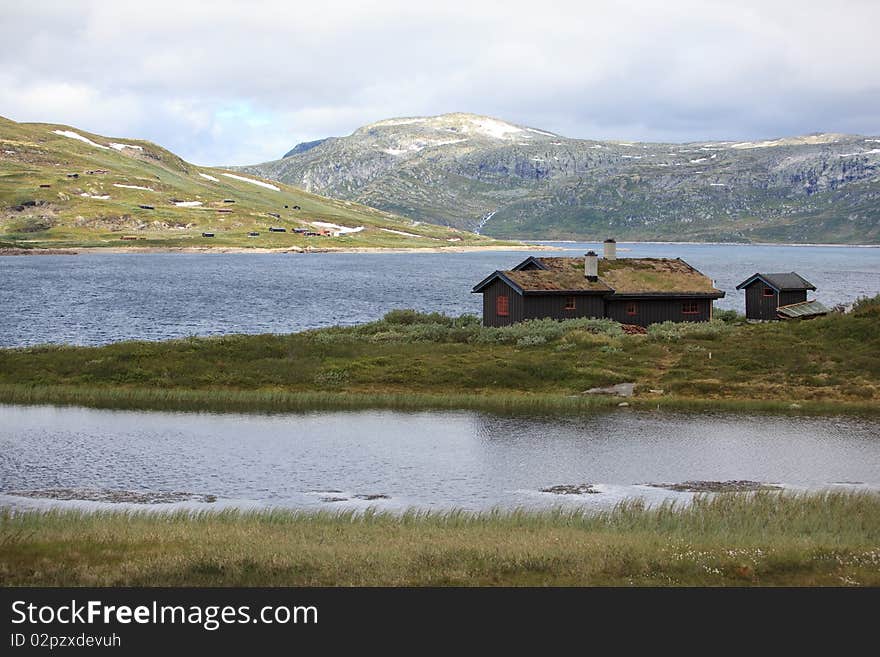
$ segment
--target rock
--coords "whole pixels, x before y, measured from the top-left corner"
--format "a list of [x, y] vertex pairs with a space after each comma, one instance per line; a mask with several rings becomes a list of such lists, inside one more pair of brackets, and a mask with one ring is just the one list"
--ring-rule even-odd
[[368, 500], [390, 499], [390, 496], [386, 494], [360, 494], [353, 496], [357, 499]]
[[327, 502], [329, 503], [347, 501], [347, 498], [343, 497], [323, 497], [319, 499], [323, 502]]
[[629, 405], [629, 403], [627, 402], [622, 402], [618, 404], [618, 407], [628, 407]]
[[6, 494], [36, 499], [48, 499], [72, 501], [88, 501], [114, 503], [147, 504], [163, 504], [190, 501], [210, 503], [216, 502], [216, 495], [203, 495], [178, 491], [172, 492], [149, 492], [101, 489], [75, 489], [56, 488], [52, 489], [10, 491]]
[[765, 490], [782, 490], [781, 486], [746, 480], [730, 480], [728, 481], [687, 481], [680, 483], [658, 483], [648, 484], [649, 486], [679, 492], [691, 492], [698, 493], [711, 492], [715, 493], [726, 492], [749, 492]]
[[800, 409], [803, 407], [799, 404], [797, 403], [793, 403], [789, 405], [790, 410], [791, 409]]
[[583, 392], [582, 394], [601, 394], [614, 395], [626, 397], [632, 397], [634, 390], [634, 383], [622, 383], [609, 386], [592, 388]]
[[580, 484], [578, 485], [557, 485], [540, 489], [540, 492], [562, 495], [598, 494], [600, 492], [593, 488], [593, 484]]
[[664, 389], [649, 389], [649, 392], [655, 394], [664, 394]]

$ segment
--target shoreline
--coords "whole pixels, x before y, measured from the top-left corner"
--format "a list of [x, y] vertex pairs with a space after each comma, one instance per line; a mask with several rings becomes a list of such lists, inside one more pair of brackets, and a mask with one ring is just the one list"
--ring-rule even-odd
[[190, 246], [182, 247], [144, 246], [120, 247], [116, 246], [100, 247], [75, 247], [60, 249], [56, 248], [0, 249], [0, 256], [22, 256], [120, 254], [150, 254], [167, 253], [190, 254], [289, 254], [304, 255], [322, 253], [457, 253], [507, 251], [557, 251], [562, 249], [558, 247], [522, 244], [524, 245], [491, 245], [479, 246], [475, 245], [432, 247], [330, 247], [314, 248], [284, 247], [280, 248], [207, 246], [203, 247]]
[[269, 390], [172, 388], [118, 388], [59, 385], [36, 386], [24, 384], [0, 384], [0, 405], [39, 406], [67, 406], [114, 410], [174, 412], [251, 413], [331, 412], [351, 410], [438, 411], [472, 411], [514, 416], [531, 415], [574, 416], [594, 413], [627, 412], [765, 413], [801, 416], [880, 416], [880, 406], [871, 401], [848, 401], [776, 400], [745, 398], [721, 399], [679, 396], [622, 398], [609, 395], [573, 395], [561, 393], [505, 394], [484, 394], [436, 392], [420, 393], [351, 393]]
[[[526, 251], [549, 252], [564, 251], [577, 244], [600, 244], [599, 240], [551, 240], [547, 241], [531, 241], [509, 245], [470, 245], [415, 247], [303, 247], [295, 246], [274, 248], [238, 246], [104, 246], [27, 248], [13, 247], [0, 248], [0, 256], [26, 256], [120, 254], [300, 254], [336, 253], [343, 254], [366, 253], [464, 253]], [[618, 240], [618, 245], [661, 245], [771, 247], [880, 249], [880, 244], [789, 243], [759, 242], [714, 242], [635, 240]]]

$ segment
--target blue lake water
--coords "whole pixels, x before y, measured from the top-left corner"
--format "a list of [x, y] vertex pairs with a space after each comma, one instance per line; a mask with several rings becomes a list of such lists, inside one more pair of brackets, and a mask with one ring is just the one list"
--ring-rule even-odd
[[[0, 257], [0, 347], [47, 343], [98, 344], [129, 339], [157, 340], [189, 336], [237, 333], [283, 333], [338, 324], [352, 324], [374, 320], [395, 307], [456, 314], [480, 312], [480, 297], [470, 293], [472, 286], [494, 270], [509, 268], [535, 251], [496, 251], [463, 253], [169, 254], [86, 254], [74, 256]], [[819, 287], [815, 296], [829, 306], [880, 293], [880, 249], [866, 247], [619, 243], [619, 256], [680, 257], [710, 276], [727, 295], [716, 307], [744, 310], [744, 297], [734, 286], [756, 271], [796, 271]], [[578, 255], [602, 245], [562, 243], [560, 255]]]
[[[0, 405], [0, 506], [80, 505], [96, 491], [122, 491], [145, 494], [181, 492], [216, 496], [216, 501], [184, 503], [202, 508], [270, 506], [333, 509], [376, 507], [393, 511], [410, 508], [487, 510], [494, 507], [609, 506], [625, 498], [640, 497], [651, 503], [670, 498], [686, 502], [691, 496], [645, 485], [696, 480], [747, 480], [779, 484], [790, 490], [880, 489], [880, 424], [876, 419], [790, 417], [642, 412], [625, 409], [583, 417], [505, 417], [469, 411], [415, 412], [376, 411], [264, 414], [224, 414], [118, 411], [61, 407], [21, 407]], [[541, 492], [544, 487], [593, 483], [596, 494], [564, 495]], [[74, 501], [51, 501], [60, 489]]]

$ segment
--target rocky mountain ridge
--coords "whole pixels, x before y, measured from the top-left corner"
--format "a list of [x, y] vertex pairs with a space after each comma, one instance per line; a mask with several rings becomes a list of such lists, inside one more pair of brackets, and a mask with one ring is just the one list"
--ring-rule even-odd
[[597, 239], [612, 234], [620, 238], [689, 240], [872, 243], [880, 242], [880, 137], [824, 133], [767, 140], [677, 143], [647, 143], [574, 139], [489, 117], [460, 113], [437, 116], [390, 119], [364, 126], [347, 137], [331, 138], [298, 146], [282, 159], [239, 169], [334, 197], [354, 201], [421, 220], [477, 231], [496, 237], [543, 239]]

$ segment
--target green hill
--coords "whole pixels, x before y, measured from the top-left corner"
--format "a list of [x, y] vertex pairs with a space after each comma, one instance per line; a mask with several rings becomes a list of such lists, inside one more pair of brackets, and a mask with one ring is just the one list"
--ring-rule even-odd
[[[337, 201], [256, 176], [190, 164], [169, 151], [147, 141], [109, 138], [62, 125], [16, 122], [0, 117], [0, 247], [235, 247], [307, 249], [374, 247], [434, 247], [490, 245], [495, 241], [467, 232], [416, 221], [349, 201]], [[269, 227], [284, 228], [287, 232], [269, 232]], [[318, 233], [310, 236], [296, 230]]]

